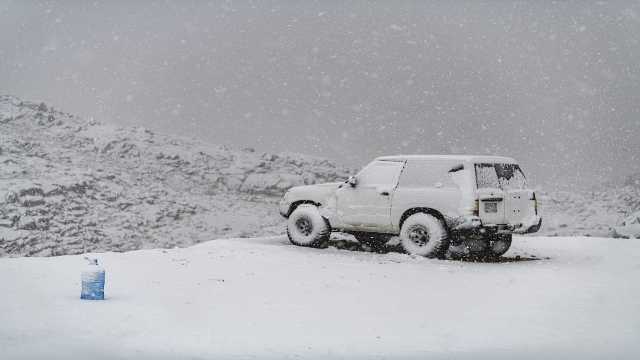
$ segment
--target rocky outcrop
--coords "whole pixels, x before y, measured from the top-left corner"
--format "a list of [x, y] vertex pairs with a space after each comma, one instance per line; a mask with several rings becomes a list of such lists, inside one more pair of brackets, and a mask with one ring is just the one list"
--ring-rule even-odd
[[618, 224], [628, 215], [640, 209], [640, 186], [625, 185], [616, 187], [610, 184], [597, 190], [583, 191], [565, 191], [543, 192], [540, 197], [540, 201], [543, 214], [543, 226], [540, 233], [545, 235], [564, 236], [582, 235], [589, 236], [612, 236], [612, 227]]
[[26, 102], [11, 96], [0, 96], [0, 256], [44, 256], [80, 253], [86, 251], [123, 251], [148, 247], [165, 247], [184, 246], [218, 237], [257, 235], [281, 233], [283, 224], [276, 210], [277, 200], [288, 187], [345, 178], [349, 171], [326, 160], [294, 154], [267, 154], [248, 149], [237, 151], [185, 138], [156, 134], [144, 128], [119, 128], [80, 118], [56, 110], [46, 104]]

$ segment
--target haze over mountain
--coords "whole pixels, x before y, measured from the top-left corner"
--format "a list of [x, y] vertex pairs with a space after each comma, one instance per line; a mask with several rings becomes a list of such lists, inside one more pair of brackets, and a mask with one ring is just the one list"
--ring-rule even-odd
[[493, 153], [518, 157], [532, 182], [549, 187], [570, 187], [592, 185], [640, 171], [640, 61], [640, 5], [637, 1], [489, 2], [288, 2], [115, 1], [99, 2], [0, 1], [0, 92], [57, 105], [82, 116], [129, 126], [141, 125], [159, 132], [201, 137], [204, 141], [271, 152], [292, 151], [342, 160], [357, 168], [377, 155], [399, 153]]

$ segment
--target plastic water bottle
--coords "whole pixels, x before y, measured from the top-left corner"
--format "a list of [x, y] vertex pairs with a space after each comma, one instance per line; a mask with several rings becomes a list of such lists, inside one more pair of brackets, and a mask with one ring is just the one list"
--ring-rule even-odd
[[81, 299], [88, 300], [104, 300], [105, 270], [98, 264], [98, 260], [84, 257], [89, 263], [86, 268], [86, 269], [82, 271], [81, 278], [82, 286]]

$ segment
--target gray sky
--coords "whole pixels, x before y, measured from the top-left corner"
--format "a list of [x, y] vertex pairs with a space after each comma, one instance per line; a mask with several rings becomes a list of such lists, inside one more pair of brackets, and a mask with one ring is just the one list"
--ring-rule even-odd
[[351, 165], [362, 165], [376, 155], [402, 153], [475, 153], [508, 155], [518, 158], [535, 183], [551, 186], [561, 183], [588, 185], [640, 170], [640, 2], [518, 2], [498, 1], [480, 2], [316, 1], [227, 2], [107, 1], [0, 1], [0, 92], [51, 104], [66, 111], [124, 125], [142, 125], [155, 130], [198, 137], [211, 142], [268, 151], [292, 151], [329, 157]]

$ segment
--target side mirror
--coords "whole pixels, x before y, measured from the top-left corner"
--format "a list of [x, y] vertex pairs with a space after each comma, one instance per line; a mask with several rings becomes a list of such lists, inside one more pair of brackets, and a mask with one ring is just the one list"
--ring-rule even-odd
[[356, 177], [354, 176], [350, 176], [347, 180], [346, 182], [352, 187], [354, 187], [356, 186], [358, 182]]

